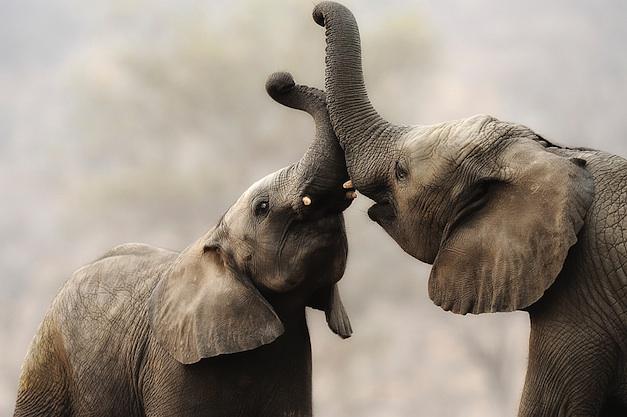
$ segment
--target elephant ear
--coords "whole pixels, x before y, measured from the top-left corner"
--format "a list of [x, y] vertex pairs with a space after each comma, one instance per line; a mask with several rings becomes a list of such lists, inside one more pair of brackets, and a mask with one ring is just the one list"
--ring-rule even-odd
[[226, 265], [221, 251], [215, 247], [203, 245], [206, 239], [201, 239], [181, 253], [178, 258], [156, 287], [149, 301], [152, 330], [159, 344], [180, 363], [187, 364], [195, 363], [202, 359], [219, 355], [250, 350], [272, 342], [283, 333], [283, 325], [273, 309], [249, 280]]
[[326, 320], [331, 331], [344, 339], [349, 338], [352, 334], [352, 329], [350, 321], [340, 296], [337, 284], [333, 284], [322, 288], [316, 291], [309, 300], [308, 306], [325, 312]]
[[499, 171], [503, 177], [484, 182], [473, 190], [463, 204], [455, 208], [456, 215], [447, 226], [429, 278], [429, 294], [432, 302], [457, 314], [511, 311], [527, 307], [537, 301], [552, 284], [562, 268], [570, 247], [576, 243], [577, 236], [593, 198], [594, 186], [591, 174], [584, 167], [586, 162], [576, 158], [568, 159], [550, 152], [537, 142], [530, 139], [516, 139], [504, 152]]

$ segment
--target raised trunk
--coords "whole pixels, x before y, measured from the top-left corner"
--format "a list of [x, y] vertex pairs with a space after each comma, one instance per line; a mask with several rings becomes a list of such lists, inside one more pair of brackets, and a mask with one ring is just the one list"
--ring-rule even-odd
[[326, 28], [326, 62], [325, 85], [329, 112], [332, 124], [344, 150], [349, 172], [357, 188], [368, 194], [363, 188], [369, 188], [382, 179], [387, 171], [385, 164], [371, 163], [379, 155], [387, 155], [395, 141], [406, 128], [389, 123], [380, 116], [369, 101], [365, 85], [362, 68], [360, 38], [358, 27], [354, 17], [348, 9], [340, 4], [332, 2], [322, 2], [315, 7], [313, 17], [318, 24]]
[[303, 156], [292, 168], [291, 172], [295, 177], [288, 179], [294, 186], [298, 198], [308, 197], [316, 204], [323, 200], [328, 206], [328, 202], [335, 202], [342, 207], [346, 202], [345, 190], [342, 189], [342, 184], [348, 180], [348, 176], [343, 152], [339, 145], [329, 118], [326, 101], [325, 93], [315, 88], [302, 85], [296, 85], [290, 73], [280, 72], [271, 75], [266, 84], [266, 89], [269, 95], [276, 101], [286, 106], [304, 111], [311, 115], [315, 124], [315, 138]]

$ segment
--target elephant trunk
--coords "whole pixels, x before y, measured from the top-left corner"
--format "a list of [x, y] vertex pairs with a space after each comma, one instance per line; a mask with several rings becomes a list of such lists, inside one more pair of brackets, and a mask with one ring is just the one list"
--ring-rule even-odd
[[385, 177], [384, 172], [378, 172], [387, 169], [383, 164], [372, 164], [372, 159], [378, 155], [386, 155], [397, 138], [406, 128], [391, 124], [380, 116], [369, 101], [363, 76], [359, 30], [353, 14], [341, 4], [326, 1], [317, 5], [313, 12], [313, 19], [320, 25], [326, 27], [326, 60], [325, 84], [329, 112], [332, 123], [341, 145], [344, 150], [349, 172], [357, 188], [368, 196], [368, 189], [373, 187]]
[[322, 201], [327, 208], [331, 206], [335, 209], [340, 211], [347, 207], [346, 190], [341, 187], [348, 179], [348, 175], [343, 152], [339, 145], [330, 121], [324, 92], [315, 88], [296, 84], [289, 73], [279, 72], [271, 75], [266, 82], [266, 91], [275, 101], [288, 107], [304, 111], [311, 115], [315, 124], [315, 138], [301, 159], [291, 167], [291, 174], [290, 183], [295, 186], [297, 197], [296, 201], [298, 205], [304, 200], [306, 205], [322, 206]]

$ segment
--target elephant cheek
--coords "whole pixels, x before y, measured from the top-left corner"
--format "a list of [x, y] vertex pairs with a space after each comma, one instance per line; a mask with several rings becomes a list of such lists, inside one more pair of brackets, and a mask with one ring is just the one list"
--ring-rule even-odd
[[403, 224], [399, 224], [393, 231], [387, 231], [406, 253], [419, 260], [428, 264], [433, 264], [439, 251], [439, 235], [428, 227], [422, 227], [411, 224], [407, 225]]
[[292, 290], [300, 284], [301, 280], [298, 275], [292, 273], [281, 271], [277, 271], [274, 275], [262, 281], [262, 285], [268, 290], [275, 293], [284, 293]]

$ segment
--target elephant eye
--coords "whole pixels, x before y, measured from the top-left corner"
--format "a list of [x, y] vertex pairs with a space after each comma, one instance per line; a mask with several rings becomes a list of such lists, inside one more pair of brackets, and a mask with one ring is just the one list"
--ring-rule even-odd
[[254, 208], [254, 214], [257, 216], [263, 216], [267, 214], [269, 210], [270, 206], [268, 201], [263, 200], [257, 203], [256, 204]]
[[408, 175], [408, 173], [401, 161], [397, 161], [395, 165], [395, 174], [396, 178], [398, 181], [402, 181], [406, 179]]

